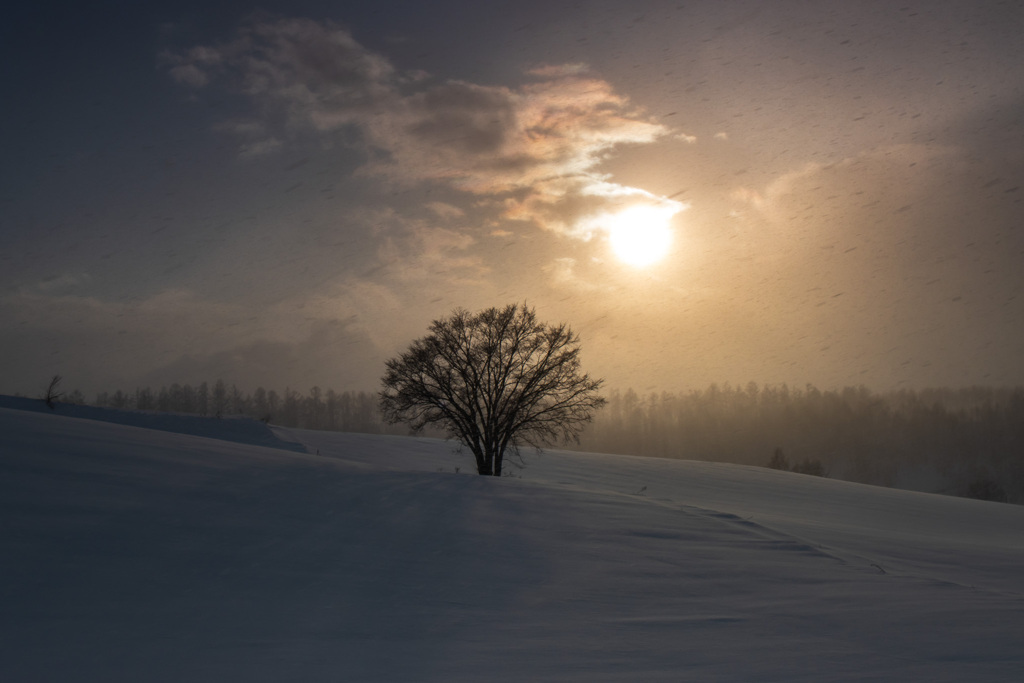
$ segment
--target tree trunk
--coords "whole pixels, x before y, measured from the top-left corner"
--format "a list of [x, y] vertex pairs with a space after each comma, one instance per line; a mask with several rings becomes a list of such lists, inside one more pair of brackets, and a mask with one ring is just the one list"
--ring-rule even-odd
[[491, 443], [490, 452], [491, 459], [493, 462], [493, 475], [499, 477], [502, 475], [502, 468], [504, 451], [504, 447], [497, 438], [494, 438]]
[[492, 469], [491, 460], [479, 445], [474, 445], [471, 449], [474, 455], [479, 475], [488, 476], [492, 474]]
[[[496, 461], [494, 452], [490, 447], [484, 446], [484, 455], [482, 467], [478, 468], [478, 472], [480, 475], [489, 476], [495, 475], [500, 477], [500, 459]], [[497, 465], [498, 471], [494, 470]]]

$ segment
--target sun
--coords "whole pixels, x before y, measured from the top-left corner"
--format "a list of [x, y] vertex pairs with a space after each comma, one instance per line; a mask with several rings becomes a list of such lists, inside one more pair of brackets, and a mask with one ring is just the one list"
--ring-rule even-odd
[[672, 217], [679, 210], [674, 206], [634, 205], [610, 216], [605, 225], [612, 250], [620, 260], [635, 267], [644, 267], [659, 261], [667, 255], [672, 243], [673, 233], [670, 225]]

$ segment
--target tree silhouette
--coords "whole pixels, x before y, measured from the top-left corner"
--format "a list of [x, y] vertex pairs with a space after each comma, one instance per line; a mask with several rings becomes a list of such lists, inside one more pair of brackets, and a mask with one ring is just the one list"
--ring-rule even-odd
[[434, 424], [469, 448], [475, 457], [478, 474], [500, 476], [506, 451], [517, 453], [521, 444], [538, 447], [559, 441], [578, 442], [583, 425], [591, 420], [593, 411], [605, 403], [597, 392], [603, 381], [580, 373], [579, 338], [565, 324], [549, 325], [537, 321], [535, 311], [517, 303], [501, 308], [490, 308], [475, 314], [459, 308], [447, 319], [433, 321], [428, 335], [414, 341], [406, 352], [387, 362], [379, 404], [384, 418], [388, 423], [408, 422], [415, 432]]

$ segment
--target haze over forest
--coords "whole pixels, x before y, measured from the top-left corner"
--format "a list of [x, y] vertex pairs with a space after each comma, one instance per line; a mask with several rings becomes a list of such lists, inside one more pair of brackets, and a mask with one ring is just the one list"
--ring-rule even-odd
[[[751, 383], [744, 387], [714, 385], [685, 393], [664, 392], [639, 395], [634, 390], [609, 392], [607, 404], [584, 429], [579, 444], [565, 444], [573, 450], [765, 466], [861, 483], [1024, 504], [1024, 389], [904, 390], [876, 394], [863, 387], [824, 392], [814, 387], [761, 386]], [[387, 424], [382, 418], [376, 393], [326, 390], [316, 385], [304, 394], [289, 387], [280, 392], [259, 387], [250, 394], [220, 380], [213, 383], [138, 388], [132, 392], [101, 392], [91, 402], [78, 390], [63, 393], [59, 413], [91, 419], [159, 422], [159, 414], [178, 413], [214, 418], [208, 428], [216, 431], [219, 418], [246, 416], [279, 426], [314, 430], [401, 435], [411, 434], [409, 424]], [[12, 398], [19, 406], [45, 410], [42, 402]], [[445, 431], [427, 427], [426, 436], [447, 437]], [[513, 456], [513, 473], [525, 463]]]
[[621, 392], [683, 392], [719, 385], [908, 388], [1024, 385], [1024, 191], [1024, 6], [997, 2], [709, 2], [325, 3], [318, 0], [201, 3], [190, 1], [141, 5], [26, 3], [10, 11], [0, 30], [5, 105], [0, 112], [0, 392], [36, 395], [55, 372], [86, 394], [224, 380], [250, 393], [259, 386], [374, 391], [386, 361], [457, 306], [473, 310], [526, 300], [546, 322], [567, 322], [581, 335], [585, 370]]

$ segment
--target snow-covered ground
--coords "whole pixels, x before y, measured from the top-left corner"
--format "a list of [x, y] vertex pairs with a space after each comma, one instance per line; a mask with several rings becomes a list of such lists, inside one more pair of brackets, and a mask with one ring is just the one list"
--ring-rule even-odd
[[7, 408], [101, 421], [197, 436], [203, 436], [240, 443], [273, 447], [306, 452], [302, 444], [287, 441], [274, 433], [271, 427], [258, 420], [240, 416], [232, 416], [224, 418], [204, 417], [190, 414], [164, 413], [153, 411], [127, 410], [81, 405], [57, 403], [53, 411], [41, 400], [22, 397], [0, 396], [0, 409]]
[[734, 465], [562, 452], [529, 455], [517, 478], [485, 478], [472, 475], [472, 459], [444, 441], [274, 429], [283, 449], [215, 438], [217, 425], [157, 431], [161, 417], [148, 413], [145, 429], [123, 415], [115, 422], [0, 407], [0, 681], [1024, 681], [1024, 507], [893, 490]]

